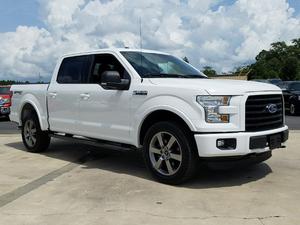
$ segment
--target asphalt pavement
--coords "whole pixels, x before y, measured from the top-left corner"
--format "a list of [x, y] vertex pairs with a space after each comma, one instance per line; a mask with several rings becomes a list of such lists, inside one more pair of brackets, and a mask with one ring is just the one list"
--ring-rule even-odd
[[300, 130], [300, 116], [286, 116], [286, 123], [289, 127], [290, 130]]
[[0, 134], [14, 134], [19, 133], [19, 131], [16, 123], [11, 122], [6, 119], [7, 118], [1, 118], [0, 116]]

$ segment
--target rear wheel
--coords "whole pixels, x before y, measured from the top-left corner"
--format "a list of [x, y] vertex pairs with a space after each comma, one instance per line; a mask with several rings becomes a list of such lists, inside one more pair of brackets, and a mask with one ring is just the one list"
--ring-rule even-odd
[[22, 133], [22, 139], [24, 144], [26, 148], [29, 152], [41, 152], [47, 149], [50, 143], [50, 137], [49, 137], [47, 132], [41, 130], [39, 122], [37, 116], [33, 113], [32, 112], [27, 114], [23, 120]]
[[187, 180], [193, 176], [196, 166], [198, 158], [197, 154], [195, 153], [194, 142], [189, 131], [179, 124], [171, 122], [159, 122], [151, 127], [146, 134], [144, 142], [144, 158], [148, 168], [154, 177], [161, 182], [169, 184], [178, 184]]

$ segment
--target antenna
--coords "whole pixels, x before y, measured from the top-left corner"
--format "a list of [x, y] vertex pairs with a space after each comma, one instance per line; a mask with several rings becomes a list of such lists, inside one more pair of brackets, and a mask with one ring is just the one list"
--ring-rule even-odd
[[[140, 15], [139, 22], [139, 27], [140, 41], [140, 59], [141, 67], [142, 69], [143, 63], [142, 48], [143, 47], [142, 43], [143, 45], [142, 40], [142, 19]], [[143, 82], [143, 78], [142, 77], [141, 82]]]
[[43, 82], [42, 81], [41, 73], [39, 72], [38, 76], [39, 78], [39, 83]]

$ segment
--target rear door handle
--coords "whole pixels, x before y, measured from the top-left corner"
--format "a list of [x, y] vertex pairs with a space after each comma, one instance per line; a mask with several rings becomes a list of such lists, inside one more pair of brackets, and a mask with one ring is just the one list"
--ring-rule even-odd
[[90, 98], [90, 94], [86, 93], [82, 93], [81, 95], [80, 93], [80, 97], [85, 100], [89, 99]]

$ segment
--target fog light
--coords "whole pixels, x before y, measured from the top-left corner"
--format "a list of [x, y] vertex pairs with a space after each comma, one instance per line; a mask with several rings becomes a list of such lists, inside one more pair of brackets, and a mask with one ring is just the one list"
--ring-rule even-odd
[[234, 138], [230, 138], [232, 139], [217, 139], [216, 143], [216, 147], [222, 150], [232, 150], [236, 149], [236, 139]]
[[224, 139], [220, 139], [218, 140], [217, 141], [217, 147], [223, 147], [225, 144], [225, 140]]

